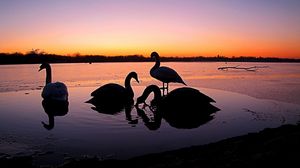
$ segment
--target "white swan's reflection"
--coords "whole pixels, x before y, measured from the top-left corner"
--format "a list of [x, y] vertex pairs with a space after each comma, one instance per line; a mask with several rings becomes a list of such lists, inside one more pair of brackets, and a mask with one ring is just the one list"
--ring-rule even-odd
[[54, 119], [55, 116], [63, 116], [67, 114], [69, 110], [68, 105], [69, 107], [69, 103], [68, 101], [64, 101], [50, 100], [45, 99], [42, 101], [42, 105], [46, 114], [48, 115], [48, 124], [44, 122], [42, 122], [43, 126], [48, 130], [49, 130], [53, 129], [55, 124]]

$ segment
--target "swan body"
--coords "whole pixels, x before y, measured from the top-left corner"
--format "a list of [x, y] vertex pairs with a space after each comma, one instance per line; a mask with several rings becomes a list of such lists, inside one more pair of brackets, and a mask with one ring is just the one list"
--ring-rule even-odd
[[187, 87], [178, 88], [174, 90], [172, 90], [169, 94], [165, 96], [161, 96], [161, 94], [158, 86], [154, 85], [151, 85], [146, 88], [141, 96], [137, 98], [137, 105], [143, 103], [145, 103], [145, 101], [152, 92], [154, 93], [154, 98], [151, 102], [151, 106], [156, 106], [161, 109], [171, 109], [177, 111], [187, 111], [187, 109], [193, 110], [193, 108], [196, 109], [199, 107], [204, 108], [212, 106], [210, 103], [215, 102], [212, 98], [202, 93], [198, 90], [193, 88]]
[[154, 85], [151, 85], [146, 88], [141, 96], [137, 98], [137, 102], [136, 107], [138, 107], [138, 104], [144, 103], [147, 98], [153, 91], [154, 97], [151, 103], [151, 109], [153, 106], [156, 112], [156, 115], [160, 116], [166, 120], [171, 126], [178, 128], [195, 128], [213, 119], [212, 114], [220, 110], [216, 107], [210, 104], [211, 103], [216, 101], [196, 89], [187, 87], [179, 88], [172, 91], [166, 96], [161, 96], [160, 90], [158, 86]]
[[46, 69], [46, 83], [43, 89], [41, 96], [45, 99], [50, 100], [67, 101], [68, 99], [68, 91], [67, 87], [64, 83], [60, 82], [56, 82], [52, 83], [52, 80], [51, 67], [49, 63], [43, 63], [40, 67], [39, 71]]
[[136, 80], [138, 83], [138, 77], [136, 72], [130, 72], [127, 76], [125, 80], [125, 87], [122, 86], [118, 84], [112, 83], [106, 84], [100, 87], [91, 93], [91, 97], [92, 95], [94, 97], [88, 101], [87, 102], [87, 103], [91, 103], [98, 106], [105, 106], [112, 107], [110, 106], [118, 107], [118, 106], [122, 107], [126, 104], [134, 102], [133, 101], [134, 93], [130, 84], [130, 82], [132, 78]]
[[152, 52], [151, 54], [151, 58], [154, 58], [156, 62], [154, 66], [152, 67], [150, 71], [150, 75], [154, 78], [162, 82], [163, 82], [163, 95], [164, 93], [164, 89], [165, 89], [164, 85], [165, 83], [167, 84], [166, 88], [168, 94], [168, 84], [171, 83], [181, 83], [185, 85], [186, 85], [182, 78], [181, 78], [175, 70], [168, 67], [162, 66], [160, 66], [160, 62], [158, 53], [156, 52]]
[[95, 97], [93, 98], [103, 99], [107, 99], [120, 98], [122, 99], [126, 97], [132, 98], [131, 97], [129, 94], [131, 92], [127, 92], [126, 90], [127, 89], [122, 86], [118, 84], [112, 83], [108, 83], [110, 84], [106, 84], [100, 87], [91, 93], [91, 96]]
[[164, 96], [161, 95], [160, 91], [158, 86], [154, 85], [150, 85], [147, 87], [146, 88], [141, 96], [137, 98], [137, 104], [140, 104], [145, 102], [145, 101], [152, 92], [154, 93], [154, 97], [153, 101], [163, 101], [164, 103], [173, 102], [171, 103], [182, 102], [196, 102], [202, 104], [208, 104], [212, 102], [215, 102], [215, 100], [208, 96], [202, 93], [198, 90], [193, 88], [187, 87], [178, 88], [174, 90], [171, 91], [168, 95]]
[[172, 91], [164, 98], [164, 103], [175, 103], [175, 105], [178, 103], [189, 103], [187, 104], [196, 103], [194, 104], [198, 103], [200, 105], [210, 104], [211, 102], [215, 102], [215, 100], [214, 100], [208, 96], [202, 93], [198, 90], [193, 88], [185, 87], [181, 88], [179, 88]]
[[45, 99], [50, 99], [54, 100], [67, 101], [68, 99], [68, 92], [67, 88], [65, 84], [61, 82], [57, 82], [53, 83], [48, 83], [43, 89], [42, 93], [42, 97]]

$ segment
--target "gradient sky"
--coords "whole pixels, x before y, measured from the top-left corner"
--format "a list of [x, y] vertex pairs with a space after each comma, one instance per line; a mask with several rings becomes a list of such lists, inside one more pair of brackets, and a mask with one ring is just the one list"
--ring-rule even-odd
[[25, 52], [36, 48], [41, 49], [48, 53], [67, 54], [79, 53], [84, 54], [119, 55], [141, 54], [147, 56], [153, 51], [157, 51], [162, 56], [214, 56], [218, 55], [231, 56], [238, 56], [242, 55], [253, 56], [281, 57], [300, 58], [300, 0], [0, 0], [0, 52]]

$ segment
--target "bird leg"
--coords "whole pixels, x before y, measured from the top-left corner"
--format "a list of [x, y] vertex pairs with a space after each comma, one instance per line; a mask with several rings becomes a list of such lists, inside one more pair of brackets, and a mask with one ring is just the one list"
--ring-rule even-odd
[[163, 81], [163, 87], [159, 89], [162, 89], [162, 94], [164, 97], [165, 84]]
[[166, 87], [165, 89], [165, 83], [163, 81], [163, 96], [165, 95], [165, 91]]
[[169, 85], [168, 87], [169, 83], [167, 83], [167, 88], [166, 86], [167, 93], [165, 94], [168, 94], [168, 89]]
[[165, 89], [165, 83], [163, 83], [163, 95], [164, 97]]

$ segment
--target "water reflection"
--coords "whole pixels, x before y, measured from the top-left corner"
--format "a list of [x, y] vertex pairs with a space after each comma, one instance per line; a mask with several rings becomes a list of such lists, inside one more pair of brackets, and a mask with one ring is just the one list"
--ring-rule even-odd
[[115, 115], [119, 113], [125, 108], [126, 104], [123, 102], [118, 101], [114, 102], [110, 101], [112, 102], [93, 101], [88, 101], [85, 103], [89, 103], [93, 105], [95, 107], [91, 107], [91, 109], [100, 113], [106, 114]]
[[148, 117], [144, 110], [144, 108], [142, 109], [137, 106], [135, 106], [138, 116], [140, 116], [141, 117], [143, 121], [145, 126], [150, 130], [158, 130], [160, 128], [161, 124], [162, 116], [159, 110], [158, 112], [153, 112], [153, 117], [151, 118]]
[[42, 122], [43, 126], [48, 130], [49, 130], [53, 129], [55, 124], [54, 119], [55, 116], [63, 116], [67, 114], [69, 109], [68, 106], [69, 106], [69, 102], [67, 101], [63, 101], [51, 100], [45, 99], [42, 101], [42, 105], [43, 107], [45, 112], [48, 116], [49, 121], [48, 124], [44, 122]]
[[187, 110], [190, 108], [186, 107], [188, 109], [180, 111], [180, 109], [176, 109], [172, 107], [168, 108], [170, 109], [164, 109], [154, 108], [151, 105], [149, 109], [153, 112], [153, 117], [149, 118], [145, 112], [144, 109], [142, 109], [137, 106], [136, 105], [136, 109], [138, 114], [142, 119], [146, 127], [151, 130], [156, 130], [160, 128], [161, 124], [161, 120], [164, 119], [171, 126], [175, 128], [184, 129], [189, 129], [196, 128], [210, 121], [215, 117], [211, 114], [213, 114], [218, 111], [219, 111], [219, 109], [211, 105], [212, 106], [204, 106], [206, 107], [196, 106], [198, 107], [191, 110]]
[[98, 113], [110, 115], [116, 115], [123, 111], [124, 109], [125, 113], [126, 119], [127, 120], [129, 124], [133, 124], [134, 125], [138, 123], [138, 120], [136, 119], [132, 119], [131, 111], [132, 111], [133, 106], [133, 102], [129, 103], [125, 103], [117, 101], [115, 102], [107, 103], [103, 104], [102, 102], [98, 102], [94, 101], [95, 102], [88, 102], [86, 103], [90, 103], [95, 106], [90, 108], [93, 109], [93, 110], [98, 112]]

